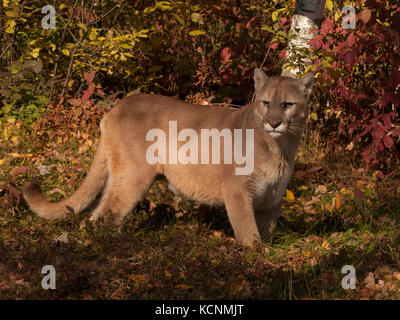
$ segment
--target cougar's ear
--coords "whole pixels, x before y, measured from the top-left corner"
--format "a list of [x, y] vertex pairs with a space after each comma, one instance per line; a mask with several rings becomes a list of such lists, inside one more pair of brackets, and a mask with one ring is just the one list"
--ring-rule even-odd
[[309, 98], [314, 84], [314, 75], [310, 73], [309, 73], [305, 75], [300, 79], [299, 80], [300, 88], [307, 101], [308, 101]]
[[254, 79], [255, 89], [256, 93], [260, 91], [263, 87], [267, 81], [268, 77], [267, 76], [261, 69], [257, 68], [254, 71]]

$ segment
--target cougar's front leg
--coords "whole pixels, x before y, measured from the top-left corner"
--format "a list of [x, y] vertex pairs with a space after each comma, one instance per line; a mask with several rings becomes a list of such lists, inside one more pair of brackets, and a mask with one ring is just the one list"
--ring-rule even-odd
[[257, 224], [261, 237], [264, 242], [271, 242], [272, 238], [273, 232], [276, 226], [277, 220], [281, 214], [281, 203], [280, 203], [270, 208], [264, 208], [260, 207], [255, 209], [255, 215]]
[[234, 231], [235, 237], [241, 244], [252, 246], [255, 240], [259, 241], [260, 237], [255, 218], [253, 207], [252, 199], [249, 193], [245, 192], [245, 188], [240, 188], [230, 185], [223, 188], [224, 199], [227, 212], [231, 225]]

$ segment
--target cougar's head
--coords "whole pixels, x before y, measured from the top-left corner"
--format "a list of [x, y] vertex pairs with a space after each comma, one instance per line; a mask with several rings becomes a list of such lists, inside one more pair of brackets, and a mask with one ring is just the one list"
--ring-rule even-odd
[[264, 129], [271, 137], [277, 138], [289, 132], [295, 134], [301, 134], [308, 114], [308, 102], [314, 82], [314, 76], [308, 73], [299, 80], [286, 77], [269, 77], [260, 69], [255, 69], [254, 77], [256, 96], [256, 111], [257, 117], [261, 120]]

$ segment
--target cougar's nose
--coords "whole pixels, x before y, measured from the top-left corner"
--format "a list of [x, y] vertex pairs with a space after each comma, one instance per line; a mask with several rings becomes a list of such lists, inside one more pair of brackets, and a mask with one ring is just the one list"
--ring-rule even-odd
[[267, 121], [270, 126], [275, 129], [276, 128], [283, 122], [281, 121], [273, 120], [269, 120]]

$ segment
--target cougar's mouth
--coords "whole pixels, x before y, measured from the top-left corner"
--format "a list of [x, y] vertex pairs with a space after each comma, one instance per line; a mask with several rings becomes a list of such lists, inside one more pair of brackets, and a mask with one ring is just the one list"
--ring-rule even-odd
[[276, 138], [281, 136], [285, 133], [284, 132], [273, 130], [271, 131], [266, 131], [271, 137]]
[[264, 123], [264, 131], [268, 133], [271, 137], [276, 138], [281, 136], [286, 133], [286, 131], [284, 127], [282, 126], [281, 125], [279, 129], [279, 127], [274, 129], [268, 123]]

